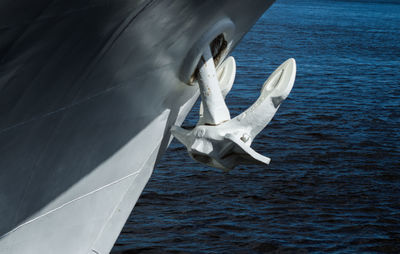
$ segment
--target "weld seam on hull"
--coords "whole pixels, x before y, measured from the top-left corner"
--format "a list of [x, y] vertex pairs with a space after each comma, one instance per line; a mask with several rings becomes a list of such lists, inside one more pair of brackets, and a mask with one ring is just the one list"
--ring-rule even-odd
[[[33, 118], [27, 120], [5, 128], [1, 130], [0, 129], [0, 134], [2, 134], [15, 128], [29, 123], [37, 120], [44, 119], [60, 112], [70, 109], [88, 101], [92, 100], [92, 99], [110, 92], [115, 89], [126, 86], [133, 86], [132, 82], [128, 84], [123, 83], [106, 89], [97, 93], [70, 104], [70, 105], [65, 106], [58, 109], [54, 111], [46, 113], [37, 117]], [[154, 70], [158, 70], [167, 66], [171, 64], [167, 64], [165, 65], [159, 67], [161, 68], [151, 69]], [[145, 75], [149, 73], [146, 73], [142, 75]], [[138, 77], [142, 77], [140, 76], [135, 76]]]
[[[84, 72], [82, 80], [85, 80], [90, 72], [106, 53], [113, 45], [114, 43], [126, 29], [133, 20], [149, 6], [155, 1], [150, 1], [144, 5], [138, 12], [133, 13], [127, 17], [110, 37], [101, 49], [94, 60], [91, 62]], [[45, 118], [57, 113], [68, 109], [83, 103], [93, 98], [108, 92], [120, 86], [116, 85], [80, 100], [75, 100], [70, 104], [60, 108], [54, 111], [49, 112], [27, 120], [13, 125], [0, 130], [0, 134], [15, 128], [34, 121]]]
[[[138, 170], [121, 178], [114, 181], [110, 183], [100, 187], [83, 195], [78, 197], [59, 206], [49, 211], [30, 220], [22, 224], [21, 224], [12, 230], [0, 237], [0, 239], [5, 237], [10, 234], [16, 231], [26, 225], [31, 223], [52, 213], [65, 207], [79, 200], [91, 195], [108, 187], [118, 183], [130, 177], [138, 175], [140, 172], [140, 170]], [[143, 168], [143, 167], [144, 166], [140, 167]]]

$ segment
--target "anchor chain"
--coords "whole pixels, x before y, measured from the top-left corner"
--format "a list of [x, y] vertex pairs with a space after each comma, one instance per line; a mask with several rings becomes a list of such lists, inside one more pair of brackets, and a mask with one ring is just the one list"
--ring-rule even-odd
[[225, 103], [225, 97], [232, 87], [236, 72], [236, 65], [233, 57], [229, 57], [222, 63], [217, 71], [212, 57], [211, 50], [207, 48], [200, 60], [198, 66], [198, 82], [200, 90], [201, 100], [199, 121], [194, 129], [188, 130], [182, 128], [178, 126], [171, 126], [171, 132], [181, 143], [185, 145], [190, 156], [197, 161], [210, 166], [222, 169], [226, 171], [231, 169], [240, 164], [250, 164], [254, 163], [269, 164], [271, 159], [258, 153], [253, 149], [250, 146], [256, 136], [272, 119], [283, 100], [287, 98], [293, 86], [296, 73], [296, 64], [293, 58], [287, 60], [276, 69], [263, 84], [260, 95], [254, 104], [241, 114], [231, 120], [228, 108]]

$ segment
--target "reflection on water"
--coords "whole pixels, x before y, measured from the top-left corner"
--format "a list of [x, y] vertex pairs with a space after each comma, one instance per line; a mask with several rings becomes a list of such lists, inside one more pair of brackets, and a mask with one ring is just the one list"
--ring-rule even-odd
[[[293, 56], [297, 60], [298, 72], [294, 88], [288, 100], [284, 102], [271, 124], [258, 137], [253, 145], [256, 150], [272, 158], [271, 166], [246, 166], [227, 173], [200, 165], [190, 160], [183, 146], [174, 141], [158, 166], [125, 227], [113, 250], [127, 253], [166, 252], [184, 252], [247, 253], [281, 251], [308, 252], [323, 251], [400, 253], [400, 29], [400, 4], [395, 1], [359, 1], [307, 0], [295, 1], [283, 0], [276, 3], [257, 23], [233, 53], [238, 65], [235, 85], [226, 101], [233, 115], [243, 112], [257, 97], [263, 81], [281, 62]], [[193, 125], [198, 120], [195, 111], [184, 124]]]

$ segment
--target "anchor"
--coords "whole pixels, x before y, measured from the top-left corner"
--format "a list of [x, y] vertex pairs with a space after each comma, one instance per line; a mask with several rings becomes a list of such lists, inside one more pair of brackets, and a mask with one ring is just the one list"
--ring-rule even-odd
[[190, 156], [198, 162], [227, 171], [241, 164], [269, 164], [271, 159], [260, 154], [250, 147], [257, 134], [263, 130], [273, 117], [281, 104], [288, 96], [294, 84], [296, 72], [296, 64], [293, 58], [287, 60], [276, 69], [263, 84], [260, 95], [253, 105], [232, 120], [224, 99], [232, 87], [236, 72], [236, 65], [233, 57], [229, 57], [216, 69], [210, 48], [206, 48], [198, 64], [198, 82], [200, 90], [201, 103], [199, 112], [200, 116], [196, 127], [191, 130], [187, 130], [177, 126], [171, 126], [171, 132], [187, 149]]

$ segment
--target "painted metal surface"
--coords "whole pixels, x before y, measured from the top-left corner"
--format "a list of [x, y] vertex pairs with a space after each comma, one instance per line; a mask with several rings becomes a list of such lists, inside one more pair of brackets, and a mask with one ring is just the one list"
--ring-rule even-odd
[[[233, 57], [231, 56], [230, 56], [222, 62], [223, 63], [218, 66], [216, 73], [218, 81], [219, 90], [222, 95], [223, 99], [224, 100], [231, 89], [233, 85], [234, 79], [235, 81], [236, 67], [236, 63]], [[206, 122], [204, 115], [204, 106], [202, 101], [201, 101], [199, 109], [199, 120], [197, 124], [195, 125], [204, 125]], [[228, 119], [229, 121], [230, 117], [230, 115]]]
[[217, 77], [217, 72], [214, 64], [214, 60], [211, 53], [211, 50], [208, 48], [199, 62], [199, 77], [198, 81], [202, 103], [202, 117], [205, 124], [213, 125], [217, 125], [230, 119], [230, 114], [228, 109], [225, 103], [224, 97], [222, 93], [219, 85], [219, 81]]
[[287, 98], [294, 84], [296, 72], [296, 65], [294, 59], [289, 59], [276, 69], [265, 82], [261, 90], [260, 96], [252, 106], [235, 118], [230, 119], [229, 113], [225, 113], [228, 109], [224, 101], [227, 91], [220, 91], [227, 87], [231, 88], [235, 74], [232, 67], [234, 60], [229, 60], [228, 64], [223, 65], [226, 70], [219, 70], [228, 74], [229, 78], [218, 80], [214, 64], [208, 49], [203, 56], [209, 60], [199, 63], [204, 65], [200, 68], [200, 74], [199, 83], [204, 111], [204, 115], [199, 116], [202, 121], [193, 130], [186, 130], [177, 126], [171, 127], [171, 132], [179, 141], [185, 145], [191, 157], [196, 160], [207, 165], [225, 170], [229, 170], [240, 164], [251, 163], [260, 163], [269, 164], [270, 158], [262, 155], [253, 150], [250, 146], [256, 136], [272, 119], [283, 100]]
[[181, 78], [182, 64], [194, 45], [221, 20], [230, 19], [235, 26], [235, 33], [231, 36], [232, 49], [248, 29], [270, 5], [272, 1], [254, 1], [247, 3], [240, 1], [93, 1], [20, 1], [0, 2], [0, 234], [0, 253], [108, 253], [112, 245], [152, 172], [154, 164], [165, 150], [171, 139], [169, 127], [180, 124], [198, 96], [198, 87], [186, 85]]

